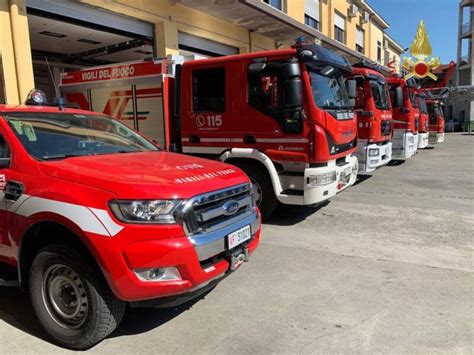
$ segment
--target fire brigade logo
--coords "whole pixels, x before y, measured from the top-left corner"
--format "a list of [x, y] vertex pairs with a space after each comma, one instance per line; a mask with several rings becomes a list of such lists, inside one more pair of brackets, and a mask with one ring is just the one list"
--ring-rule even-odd
[[432, 73], [432, 70], [436, 68], [440, 65], [439, 57], [432, 57], [429, 61], [425, 61], [425, 59], [430, 57], [432, 53], [432, 49], [428, 37], [423, 20], [421, 20], [419, 24], [415, 38], [412, 43], [410, 49], [411, 55], [417, 59], [414, 61], [410, 58], [405, 58], [402, 64], [403, 67], [411, 73], [405, 75], [405, 79], [408, 79], [412, 77], [423, 78], [427, 76], [434, 80], [437, 80], [437, 76]]

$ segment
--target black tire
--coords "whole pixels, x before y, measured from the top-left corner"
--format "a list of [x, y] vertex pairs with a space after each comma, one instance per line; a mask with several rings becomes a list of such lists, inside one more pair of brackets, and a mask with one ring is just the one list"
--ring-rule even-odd
[[267, 171], [264, 167], [258, 165], [242, 163], [238, 165], [249, 177], [254, 185], [258, 185], [255, 187], [260, 190], [261, 201], [258, 204], [262, 217], [263, 222], [268, 220], [268, 219], [275, 210], [279, 203], [276, 197], [271, 180]]
[[116, 329], [123, 317], [125, 310], [125, 302], [117, 299], [110, 289], [104, 278], [96, 268], [92, 266], [90, 260], [68, 247], [60, 245], [51, 245], [41, 250], [36, 256], [31, 266], [29, 280], [31, 302], [37, 317], [41, 325], [54, 342], [70, 349], [81, 350], [89, 348], [101, 341]]

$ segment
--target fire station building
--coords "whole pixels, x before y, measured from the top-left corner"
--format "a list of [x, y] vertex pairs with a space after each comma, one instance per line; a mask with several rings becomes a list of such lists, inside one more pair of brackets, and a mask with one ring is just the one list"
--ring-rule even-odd
[[29, 90], [34, 87], [42, 89], [50, 97], [54, 96], [54, 86], [51, 79], [58, 81], [61, 71], [108, 64], [163, 57], [173, 54], [195, 59], [287, 47], [293, 43], [296, 37], [303, 35], [307, 41], [314, 41], [339, 53], [354, 63], [364, 58], [379, 62], [388, 73], [390, 65], [399, 70], [398, 64], [403, 48], [384, 32], [390, 25], [364, 0], [130, 0], [0, 0], [0, 103], [16, 104], [24, 101]]

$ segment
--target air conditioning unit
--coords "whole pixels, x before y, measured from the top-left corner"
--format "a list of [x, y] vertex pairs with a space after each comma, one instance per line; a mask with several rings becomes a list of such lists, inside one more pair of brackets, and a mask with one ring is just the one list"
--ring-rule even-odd
[[361, 18], [361, 22], [364, 23], [368, 23], [370, 20], [370, 14], [367, 12], [363, 12]]
[[359, 9], [356, 5], [352, 4], [349, 8], [348, 15], [350, 17], [355, 17], [359, 11]]

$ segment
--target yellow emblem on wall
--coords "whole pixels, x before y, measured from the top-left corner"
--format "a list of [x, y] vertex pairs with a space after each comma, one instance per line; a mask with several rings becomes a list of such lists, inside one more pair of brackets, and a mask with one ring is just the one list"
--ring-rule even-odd
[[440, 65], [439, 57], [432, 57], [429, 61], [425, 61], [425, 59], [430, 57], [432, 53], [432, 49], [426, 31], [424, 22], [422, 19], [418, 26], [415, 38], [412, 43], [410, 49], [410, 54], [418, 60], [414, 61], [410, 58], [403, 58], [402, 66], [411, 73], [405, 75], [405, 79], [408, 79], [412, 77], [423, 78], [427, 76], [434, 80], [437, 80], [437, 76], [432, 73], [432, 70], [436, 68]]

